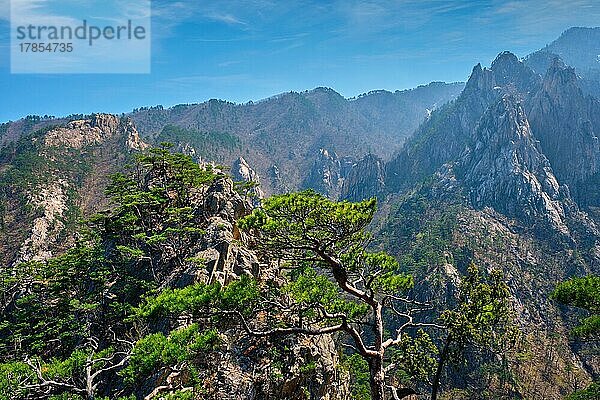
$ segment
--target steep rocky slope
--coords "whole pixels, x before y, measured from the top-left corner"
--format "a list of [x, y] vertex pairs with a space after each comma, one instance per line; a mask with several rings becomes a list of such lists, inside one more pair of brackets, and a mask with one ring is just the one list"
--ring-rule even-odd
[[471, 143], [465, 150], [456, 166], [461, 180], [468, 189], [471, 203], [476, 208], [490, 207], [507, 216], [521, 220], [524, 224], [533, 225], [538, 221], [545, 220], [549, 227], [567, 235], [568, 229], [565, 224], [565, 211], [561, 202], [561, 188], [548, 161], [541, 151], [532, 133], [523, 108], [512, 96], [507, 95], [490, 107], [482, 117], [474, 133]]
[[354, 161], [353, 157], [346, 156], [340, 158], [335, 152], [331, 152], [326, 149], [319, 149], [319, 156], [315, 161], [302, 185], [305, 188], [311, 188], [332, 198], [338, 198], [342, 190], [342, 187], [350, 171], [353, 167]]
[[552, 164], [557, 176], [563, 183], [568, 185], [574, 198], [583, 206], [598, 206], [599, 202], [598, 174], [600, 166], [600, 145], [598, 141], [600, 126], [600, 100], [585, 95], [579, 87], [577, 77], [574, 70], [555, 60], [546, 73], [542, 87], [527, 104], [527, 111], [532, 128], [538, 139], [544, 152]]
[[78, 219], [98, 210], [106, 201], [103, 192], [109, 174], [117, 171], [128, 159], [131, 152], [144, 149], [147, 145], [141, 140], [135, 127], [129, 118], [121, 119], [113, 115], [97, 114], [88, 119], [65, 122], [56, 126], [48, 126], [31, 134], [25, 134], [16, 141], [2, 148], [0, 159], [0, 256], [2, 264], [9, 265], [19, 262], [50, 257], [68, 246], [73, 238], [68, 232], [77, 224]]
[[[569, 277], [600, 272], [600, 144], [600, 104], [593, 96], [598, 30], [575, 29], [567, 31], [559, 40], [523, 61], [507, 51], [500, 54], [487, 69], [477, 64], [463, 90], [461, 85], [434, 84], [403, 92], [376, 91], [349, 101], [325, 87], [302, 93], [286, 93], [255, 104], [238, 105], [214, 100], [202, 104], [137, 110], [128, 117], [98, 115], [87, 118], [50, 119], [30, 118], [0, 126], [0, 261], [7, 265], [30, 259], [43, 259], [60, 252], [74, 239], [65, 233], [78, 219], [104, 207], [106, 199], [101, 195], [109, 174], [128, 161], [132, 152], [145, 147], [137, 128], [146, 142], [175, 141], [177, 149], [199, 160], [233, 165], [232, 173], [237, 181], [260, 182], [267, 193], [311, 187], [332, 197], [353, 200], [378, 196], [381, 208], [373, 229], [379, 239], [374, 245], [393, 252], [405, 268], [416, 274], [425, 298], [436, 294], [424, 285], [445, 293], [472, 260], [489, 270], [500, 265], [509, 281], [513, 305], [525, 335], [520, 352], [509, 359], [514, 396], [532, 399], [557, 399], [577, 389], [599, 373], [597, 348], [577, 348], [569, 342], [568, 329], [575, 316], [560, 311], [548, 298], [554, 284]], [[257, 273], [254, 257], [235, 246], [240, 239], [233, 216], [239, 205], [230, 180], [222, 180], [212, 190], [213, 222], [207, 228], [206, 240], [199, 256], [208, 261], [210, 274], [202, 279], [225, 281], [245, 273]], [[258, 395], [267, 381], [243, 369], [247, 342], [231, 334], [231, 353], [219, 361], [227, 367], [213, 377], [221, 394], [238, 395], [237, 389]], [[330, 340], [298, 347], [289, 361], [324, 355], [313, 389], [321, 395], [342, 396], [346, 388], [339, 384]], [[484, 363], [456, 374], [455, 385], [466, 390], [465, 398], [477, 398], [473, 382], [492, 388], [499, 377], [492, 372], [494, 365]], [[276, 393], [291, 393], [307, 384], [296, 367], [286, 372], [289, 381], [279, 380]], [[262, 369], [262, 354], [250, 364]]]
[[355, 201], [359, 201], [372, 196], [382, 197], [385, 193], [385, 162], [373, 154], [369, 154], [364, 157], [352, 165], [352, 167], [349, 171], [341, 189], [340, 198], [344, 200]]
[[[204, 394], [208, 399], [241, 399], [248, 400], [292, 398], [302, 398], [306, 392], [325, 400], [341, 399], [348, 396], [348, 386], [344, 371], [340, 369], [340, 360], [332, 337], [328, 335], [317, 338], [299, 337], [270, 343], [268, 338], [252, 338], [235, 324], [224, 331], [220, 348], [203, 366], [202, 375]], [[204, 233], [199, 241], [192, 243], [194, 259], [203, 259], [202, 265], [192, 263], [183, 269], [172, 269], [162, 283], [161, 287], [185, 287], [196, 282], [228, 284], [244, 276], [250, 276], [262, 281], [272, 280], [275, 276], [269, 265], [261, 261], [254, 252], [248, 250], [246, 237], [238, 230], [235, 222], [253, 209], [252, 199], [236, 191], [234, 183], [228, 176], [220, 175], [196, 201], [192, 201], [191, 206], [202, 210], [205, 215], [205, 222], [197, 225], [204, 229]], [[169, 392], [169, 380], [164, 375], [145, 383], [137, 394], [140, 398], [154, 392], [156, 397]], [[240, 159], [237, 164], [241, 166], [242, 178], [248, 171]]]
[[538, 76], [525, 66], [511, 53], [503, 52], [493, 61], [490, 68], [482, 68], [481, 63], [475, 66], [463, 91], [457, 99], [436, 111], [423, 123], [398, 154], [388, 163], [387, 185], [390, 191], [398, 191], [430, 175], [443, 164], [459, 157], [469, 142], [471, 135], [483, 113], [504, 94], [512, 94], [517, 97], [527, 94], [539, 84]]

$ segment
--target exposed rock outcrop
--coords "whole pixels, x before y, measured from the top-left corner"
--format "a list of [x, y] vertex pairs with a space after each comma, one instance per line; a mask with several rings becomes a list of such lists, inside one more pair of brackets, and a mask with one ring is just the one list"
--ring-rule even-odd
[[310, 188], [331, 198], [337, 198], [340, 194], [344, 181], [352, 167], [353, 163], [352, 157], [339, 157], [335, 152], [324, 149], [320, 149], [318, 158], [313, 165], [309, 173], [307, 178], [303, 184], [303, 188]]
[[387, 164], [386, 187], [393, 192], [402, 191], [419, 181], [431, 175], [444, 164], [457, 159], [466, 148], [479, 120], [488, 108], [505, 94], [521, 97], [523, 93], [535, 90], [539, 82], [539, 77], [509, 52], [502, 52], [493, 62], [490, 68], [482, 68], [480, 63], [474, 67], [465, 88], [457, 100], [442, 107], [433, 112], [408, 141], [400, 152]]
[[268, 176], [270, 180], [270, 186], [275, 193], [284, 193], [290, 191], [289, 187], [282, 178], [278, 165], [272, 165], [268, 170]]
[[544, 79], [543, 85], [527, 105], [527, 110], [531, 127], [545, 154], [549, 159], [558, 179], [569, 187], [572, 194], [581, 206], [600, 206], [600, 181], [597, 176], [600, 171], [600, 143], [598, 138], [600, 126], [600, 100], [584, 95], [579, 87], [574, 69], [566, 66], [559, 60], [555, 59], [549, 69]]
[[233, 163], [231, 171], [233, 179], [238, 182], [243, 182], [249, 185], [247, 193], [255, 199], [255, 204], [259, 205], [261, 198], [262, 200], [265, 196], [260, 185], [261, 183], [259, 175], [251, 168], [243, 157], [240, 157]]
[[469, 191], [472, 204], [478, 208], [490, 206], [507, 216], [518, 218], [526, 224], [534, 225], [536, 221], [545, 220], [554, 228], [567, 236], [568, 230], [565, 220], [565, 212], [560, 200], [567, 200], [561, 194], [561, 189], [549, 163], [532, 134], [524, 110], [514, 97], [507, 95], [490, 108], [483, 117], [473, 137], [472, 143], [462, 157], [458, 167], [462, 172], [462, 178]]
[[8, 210], [5, 229], [12, 230], [10, 240], [18, 240], [18, 246], [0, 240], [0, 248], [8, 247], [1, 258], [9, 265], [32, 260], [44, 260], [57, 254], [72, 239], [65, 231], [77, 221], [79, 208], [90, 211], [102, 203], [102, 192], [109, 175], [118, 164], [118, 160], [122, 162], [134, 152], [149, 147], [142, 141], [132, 120], [108, 114], [96, 114], [89, 118], [62, 123], [62, 126], [49, 126], [21, 140], [30, 147], [20, 148], [28, 162], [14, 166], [7, 164], [0, 172], [8, 171], [20, 178], [2, 188], [7, 201], [14, 206], [18, 203], [29, 212], [14, 216], [11, 212], [25, 210]]
[[140, 139], [139, 134], [134, 124], [129, 118], [121, 119], [115, 115], [105, 114], [94, 114], [91, 119], [70, 121], [66, 126], [53, 129], [48, 132], [44, 138], [44, 144], [47, 146], [63, 147], [77, 149], [81, 149], [87, 146], [99, 144], [106, 140], [119, 135], [123, 135], [126, 139], [126, 143], [129, 148], [133, 150], [142, 150], [149, 146]]
[[375, 155], [369, 154], [354, 164], [343, 184], [340, 197], [342, 200], [359, 201], [375, 196], [382, 196], [385, 191], [385, 163]]
[[13, 263], [14, 265], [28, 261], [38, 261], [45, 260], [53, 256], [57, 246], [57, 242], [62, 234], [65, 227], [64, 219], [69, 207], [67, 192], [69, 185], [67, 181], [63, 179], [58, 179], [53, 182], [49, 182], [41, 188], [37, 188], [36, 192], [28, 193], [28, 201], [30, 206], [40, 211], [40, 216], [34, 219], [31, 226], [29, 235], [20, 247], [17, 257]]
[[[256, 338], [248, 335], [235, 323], [231, 328], [221, 332], [222, 345], [213, 358], [207, 360], [200, 373], [206, 382], [204, 398], [211, 399], [253, 400], [274, 399], [302, 399], [306, 392], [313, 398], [329, 400], [348, 398], [347, 378], [339, 376], [345, 372], [340, 370], [337, 349], [331, 336], [310, 337], [294, 336], [271, 342], [264, 338]], [[253, 206], [249, 198], [240, 194], [234, 187], [234, 183], [229, 177], [222, 175], [197, 198], [203, 202], [197, 205], [205, 215], [204, 233], [200, 241], [194, 245], [199, 249], [193, 258], [204, 263], [191, 263], [183, 270], [176, 271], [164, 281], [163, 286], [182, 287], [197, 282], [228, 284], [244, 275], [251, 276], [261, 281], [278, 280], [273, 266], [261, 262], [255, 253], [246, 248], [247, 238], [236, 226], [236, 220], [251, 213]], [[163, 383], [160, 379], [147, 383], [147, 392]]]
[[233, 181], [227, 178], [220, 178], [209, 187], [206, 194], [203, 207], [209, 216], [202, 243], [196, 257], [205, 261], [205, 266], [194, 273], [194, 280], [204, 281], [209, 283], [218, 282], [222, 284], [227, 284], [243, 275], [260, 276], [259, 263], [257, 257], [242, 245], [244, 241], [240, 232], [236, 225], [236, 220], [248, 214], [253, 207], [250, 199], [241, 195], [235, 190]]

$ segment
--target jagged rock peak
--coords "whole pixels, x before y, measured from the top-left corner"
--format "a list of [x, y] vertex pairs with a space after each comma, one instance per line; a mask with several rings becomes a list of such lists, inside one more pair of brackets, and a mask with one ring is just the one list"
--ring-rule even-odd
[[470, 94], [476, 92], [481, 92], [486, 93], [489, 97], [493, 92], [502, 93], [510, 93], [514, 95], [523, 95], [533, 90], [538, 87], [541, 78], [530, 68], [521, 61], [511, 52], [506, 51], [499, 54], [492, 63], [490, 68], [482, 68], [481, 64], [478, 64], [474, 67], [465, 89], [465, 93]]
[[492, 63], [491, 67], [494, 77], [495, 85], [503, 87], [505, 92], [510, 92], [524, 94], [537, 88], [541, 78], [530, 68], [521, 61], [511, 52], [506, 51], [499, 54]]
[[544, 88], [550, 88], [559, 86], [572, 85], [577, 85], [577, 75], [574, 68], [566, 65], [564, 63], [560, 58], [556, 57], [553, 60], [544, 78]]
[[[533, 99], [532, 104], [533, 108], [541, 102], [544, 103], [549, 101], [560, 108], [569, 109], [573, 109], [575, 114], [583, 114], [588, 108], [587, 102], [578, 84], [578, 79], [575, 70], [571, 67], [567, 66], [559, 59], [554, 59], [547, 72], [544, 78], [541, 89]], [[543, 108], [543, 115], [538, 115], [539, 110], [532, 111], [535, 115], [535, 119], [543, 118], [554, 117], [554, 115], [548, 115], [550, 111], [547, 104]], [[540, 132], [540, 134], [545, 134], [545, 132]], [[572, 121], [578, 124], [578, 121]], [[573, 125], [572, 129], [577, 127]]]
[[561, 188], [551, 168], [548, 160], [541, 151], [538, 142], [533, 136], [524, 110], [517, 98], [506, 94], [484, 114], [475, 132], [473, 139], [474, 145], [467, 149], [461, 160], [459, 169], [470, 193], [471, 200], [474, 206], [479, 207], [489, 206], [510, 217], [516, 218], [528, 226], [544, 220], [547, 225], [564, 235], [568, 235], [569, 231], [565, 222], [565, 212], [563, 200], [567, 201], [565, 192]]
[[243, 157], [240, 157], [234, 161], [232, 168], [233, 176], [235, 179], [258, 182], [259, 180], [258, 174], [251, 168], [247, 162]]
[[554, 60], [544, 78], [542, 89], [529, 101], [527, 110], [532, 129], [540, 143], [544, 153], [549, 159], [558, 178], [563, 184], [568, 185], [573, 197], [580, 206], [595, 206], [600, 203], [597, 179], [594, 177], [600, 170], [600, 144], [598, 139], [600, 123], [600, 101], [584, 93], [579, 85], [580, 82], [573, 68], [565, 65], [559, 60]]
[[260, 187], [260, 178], [257, 172], [253, 169], [250, 166], [244, 158], [240, 156], [232, 165], [232, 169], [231, 169], [233, 180], [240, 182], [255, 183], [256, 185], [251, 191], [254, 196], [258, 199], [264, 198], [264, 193]]
[[492, 70], [506, 66], [514, 66], [520, 64], [518, 57], [509, 51], [504, 51], [499, 53], [492, 63], [491, 66]]
[[478, 91], [485, 90], [493, 88], [493, 77], [489, 70], [482, 67], [481, 63], [477, 63], [479, 64], [475, 65], [469, 78], [466, 84], [464, 92], [467, 93], [474, 91]]

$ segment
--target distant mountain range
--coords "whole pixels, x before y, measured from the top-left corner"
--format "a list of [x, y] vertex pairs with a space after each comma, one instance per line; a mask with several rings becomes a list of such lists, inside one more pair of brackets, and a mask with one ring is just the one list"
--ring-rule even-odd
[[[310, 171], [314, 164], [320, 162], [322, 149], [331, 154], [336, 154], [354, 159], [367, 152], [371, 152], [388, 159], [431, 111], [458, 96], [465, 84], [459, 83], [448, 84], [436, 82], [410, 90], [392, 92], [384, 91], [374, 91], [352, 99], [346, 99], [332, 89], [321, 88], [299, 93], [294, 92], [284, 93], [259, 102], [240, 105], [216, 100], [194, 105], [183, 105], [165, 109], [159, 107], [137, 110], [130, 115], [145, 141], [156, 142], [166, 139], [193, 148], [202, 147], [201, 142], [224, 134], [233, 139], [239, 151], [213, 151], [201, 153], [202, 157], [230, 165], [238, 154], [242, 154], [262, 178], [264, 189], [269, 193], [311, 186]], [[179, 134], [172, 134], [171, 126], [184, 128]], [[285, 187], [279, 187], [281, 180], [285, 181]]]

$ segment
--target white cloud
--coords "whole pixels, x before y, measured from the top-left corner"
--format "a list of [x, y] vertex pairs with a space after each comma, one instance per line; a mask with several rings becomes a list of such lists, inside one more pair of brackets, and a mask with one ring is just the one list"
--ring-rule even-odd
[[206, 15], [207, 18], [230, 25], [246, 25], [248, 24], [237, 17], [231, 14], [220, 14], [216, 13], [218, 14], [210, 14]]

